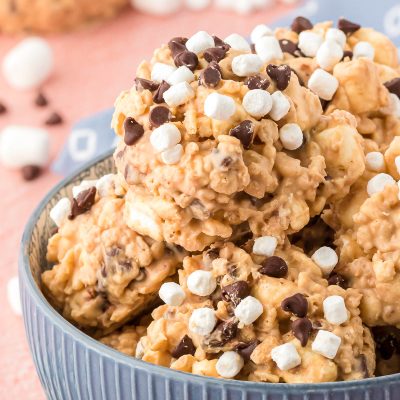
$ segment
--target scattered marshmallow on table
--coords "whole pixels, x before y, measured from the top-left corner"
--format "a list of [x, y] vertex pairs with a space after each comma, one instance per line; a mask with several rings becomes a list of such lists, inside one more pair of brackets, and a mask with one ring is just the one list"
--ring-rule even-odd
[[239, 319], [239, 321], [245, 325], [249, 325], [256, 321], [263, 313], [263, 306], [258, 299], [252, 296], [248, 296], [243, 299], [235, 309], [234, 312], [235, 316]]
[[340, 45], [342, 49], [345, 47], [347, 39], [346, 35], [342, 30], [335, 28], [329, 28], [326, 33], [325, 35], [325, 39], [328, 40], [333, 40]]
[[159, 290], [159, 296], [164, 303], [171, 306], [180, 306], [184, 301], [186, 296], [184, 291], [180, 285], [174, 282], [167, 282], [163, 283]]
[[343, 297], [337, 295], [333, 295], [326, 298], [323, 302], [324, 315], [326, 320], [331, 324], [340, 325], [348, 320], [348, 313]]
[[263, 63], [259, 56], [255, 54], [245, 54], [234, 57], [232, 61], [232, 69], [233, 73], [240, 77], [244, 77], [252, 75], [259, 73], [263, 65]]
[[150, 138], [150, 142], [156, 152], [162, 152], [173, 147], [178, 144], [181, 140], [181, 134], [178, 128], [174, 124], [170, 123], [166, 123], [157, 128], [151, 133]]
[[270, 236], [264, 236], [262, 237], [256, 238], [253, 245], [253, 250], [252, 250], [254, 254], [259, 255], [270, 257], [273, 256], [277, 246], [277, 241], [276, 237]]
[[280, 140], [284, 148], [288, 150], [295, 150], [299, 148], [303, 143], [303, 133], [299, 125], [295, 123], [289, 123], [280, 128], [279, 132]]
[[395, 182], [394, 178], [390, 175], [385, 173], [379, 173], [369, 180], [368, 184], [367, 185], [367, 192], [369, 196], [371, 196], [375, 194], [383, 191], [387, 185], [391, 185], [396, 183]]
[[244, 365], [244, 361], [242, 357], [238, 353], [234, 351], [227, 351], [221, 355], [216, 364], [216, 370], [218, 374], [224, 378], [231, 379], [235, 377], [240, 372]]
[[285, 371], [289, 370], [296, 367], [301, 364], [301, 359], [298, 353], [296, 348], [293, 343], [289, 342], [275, 347], [271, 351], [271, 358], [277, 365], [280, 370]]
[[375, 151], [376, 152], [370, 152], [366, 154], [366, 165], [369, 170], [378, 172], [384, 169], [385, 165], [385, 162], [383, 154]]
[[201, 53], [206, 50], [206, 49], [215, 47], [215, 43], [213, 38], [211, 35], [204, 31], [199, 31], [191, 37], [190, 37], [186, 43], [186, 47], [188, 50], [197, 54]]
[[250, 37], [252, 43], [256, 43], [261, 37], [267, 36], [271, 36], [273, 35], [273, 31], [267, 26], [263, 24], [258, 24], [260, 25], [255, 26], [251, 33]]
[[316, 94], [322, 99], [328, 101], [332, 99], [338, 88], [339, 83], [336, 77], [322, 69], [319, 68], [314, 71], [311, 76], [308, 82], [308, 88]]
[[183, 146], [180, 144], [176, 144], [176, 145], [166, 150], [161, 153], [161, 158], [164, 163], [170, 165], [176, 164], [181, 160], [183, 153]]
[[322, 44], [324, 38], [320, 34], [310, 31], [304, 31], [299, 34], [299, 39], [298, 46], [302, 53], [308, 57], [316, 57], [318, 50]]
[[164, 92], [163, 96], [165, 101], [168, 106], [173, 107], [177, 107], [185, 103], [194, 98], [195, 94], [193, 89], [188, 82], [181, 82], [172, 86], [166, 91]]
[[280, 91], [276, 91], [271, 95], [272, 99], [272, 107], [270, 112], [269, 115], [274, 121], [278, 121], [280, 120], [285, 116], [286, 116], [290, 109], [290, 103], [286, 96]]
[[375, 54], [375, 50], [373, 46], [369, 43], [364, 41], [361, 41], [356, 44], [353, 49], [353, 59], [363, 58], [367, 58], [371, 60], [374, 60]]
[[84, 191], [93, 187], [96, 187], [97, 181], [98, 180], [83, 180], [78, 186], [74, 186], [72, 189], [72, 193], [74, 198], [77, 198], [80, 193]]
[[262, 36], [255, 44], [255, 49], [257, 54], [261, 59], [265, 63], [269, 62], [273, 60], [283, 60], [283, 53], [280, 46], [279, 41], [273, 36]]
[[31, 37], [23, 40], [6, 54], [4, 58], [2, 67], [4, 76], [8, 84], [16, 89], [23, 90], [32, 89], [40, 86], [50, 75], [53, 69], [54, 62], [52, 49], [46, 41], [37, 37]]
[[133, 7], [142, 12], [160, 16], [164, 15], [168, 15], [176, 12], [180, 10], [182, 6], [182, 0], [166, 0], [162, 1], [158, 0], [130, 0]]
[[343, 50], [341, 46], [334, 40], [328, 39], [320, 46], [317, 52], [316, 56], [316, 60], [318, 64], [322, 69], [327, 70], [332, 70], [334, 66], [342, 60], [343, 56]]
[[177, 68], [171, 65], [157, 62], [154, 65], [151, 72], [151, 80], [158, 83], [162, 82], [163, 80], [168, 82], [168, 81], [170, 77], [177, 69]]
[[250, 52], [251, 50], [250, 44], [247, 41], [244, 37], [238, 34], [234, 33], [224, 39], [224, 42], [231, 46], [232, 49], [234, 50], [246, 52]]
[[334, 359], [341, 344], [341, 338], [338, 336], [328, 331], [324, 330], [319, 330], [317, 334], [315, 339], [312, 344], [312, 350], [317, 353], [325, 357], [330, 359]]
[[255, 118], [262, 118], [271, 111], [272, 107], [272, 99], [271, 95], [267, 91], [259, 89], [255, 89], [247, 92], [243, 99], [242, 103], [245, 110], [249, 114]]
[[10, 306], [12, 310], [15, 314], [19, 316], [22, 315], [22, 310], [20, 296], [20, 289], [19, 280], [17, 276], [10, 279], [7, 284], [7, 298]]
[[188, 276], [187, 281], [187, 286], [190, 292], [199, 296], [208, 296], [214, 292], [216, 288], [217, 284], [216, 280], [211, 271], [198, 270], [193, 272]]
[[331, 248], [327, 246], [323, 246], [314, 252], [311, 258], [320, 268], [325, 275], [328, 275], [334, 268], [338, 262], [338, 257], [335, 251]]
[[227, 120], [235, 113], [236, 109], [235, 101], [229, 96], [219, 94], [219, 93], [214, 92], [209, 94], [206, 99], [204, 105], [204, 113], [209, 117], [218, 120]]
[[208, 308], [199, 308], [194, 310], [189, 320], [189, 330], [194, 333], [200, 335], [204, 336], [210, 334], [214, 330], [217, 320], [214, 309]]
[[65, 197], [61, 199], [60, 199], [56, 205], [51, 209], [50, 213], [50, 217], [57, 226], [58, 227], [60, 227], [67, 218], [71, 211], [71, 203], [69, 199]]
[[174, 85], [182, 82], [186, 82], [190, 83], [194, 81], [195, 77], [192, 71], [186, 66], [182, 66], [177, 69], [170, 75], [168, 77], [166, 80], [170, 85]]

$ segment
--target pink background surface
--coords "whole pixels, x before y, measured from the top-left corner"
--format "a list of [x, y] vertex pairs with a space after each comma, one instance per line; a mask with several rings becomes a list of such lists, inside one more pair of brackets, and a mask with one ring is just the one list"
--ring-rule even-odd
[[[255, 24], [269, 22], [289, 9], [282, 6], [261, 13], [243, 17], [235, 14], [226, 14], [213, 10], [194, 13], [186, 11], [168, 18], [155, 18], [130, 11], [113, 21], [73, 33], [48, 38], [55, 52], [56, 67], [53, 76], [43, 87], [43, 91], [50, 101], [49, 107], [39, 108], [34, 105], [35, 92], [18, 92], [9, 88], [0, 75], [0, 101], [7, 105], [9, 113], [0, 116], [0, 129], [11, 123], [43, 126], [43, 122], [52, 110], [60, 112], [66, 121], [63, 125], [49, 129], [52, 142], [52, 159], [59, 152], [72, 124], [81, 118], [111, 106], [118, 93], [132, 85], [137, 64], [144, 58], [150, 58], [153, 50], [173, 36], [189, 35], [201, 29], [224, 37], [234, 31], [247, 36]], [[0, 299], [0, 395], [0, 399], [40, 400], [45, 398], [32, 363], [24, 332], [22, 318], [15, 316], [8, 305], [6, 297], [6, 285], [9, 279], [17, 274], [18, 247], [24, 226], [34, 208], [45, 194], [61, 177], [47, 172], [38, 180], [28, 183], [22, 180], [18, 171], [9, 171], [0, 167]], [[0, 57], [16, 43], [17, 39], [0, 36]]]

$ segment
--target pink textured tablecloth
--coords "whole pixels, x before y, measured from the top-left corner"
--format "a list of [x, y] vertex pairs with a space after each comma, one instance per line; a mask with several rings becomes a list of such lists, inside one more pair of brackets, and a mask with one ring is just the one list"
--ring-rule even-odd
[[[224, 14], [215, 10], [193, 13], [186, 11], [168, 18], [157, 18], [128, 11], [119, 18], [104, 25], [93, 27], [70, 34], [48, 38], [55, 51], [56, 68], [54, 74], [43, 90], [51, 102], [48, 108], [38, 108], [33, 105], [35, 92], [18, 92], [8, 87], [0, 76], [0, 101], [7, 105], [9, 113], [0, 116], [0, 129], [10, 123], [41, 126], [51, 110], [59, 111], [65, 119], [65, 124], [49, 129], [52, 140], [52, 158], [59, 151], [72, 124], [81, 118], [111, 106], [118, 93], [133, 84], [136, 66], [144, 58], [149, 58], [155, 48], [173, 36], [190, 34], [202, 29], [224, 37], [233, 31], [247, 35], [255, 24], [269, 21], [288, 10], [284, 6], [246, 17], [233, 14]], [[0, 400], [40, 400], [45, 398], [34, 368], [24, 334], [22, 319], [13, 314], [6, 301], [6, 284], [11, 277], [17, 274], [17, 263], [19, 242], [25, 223], [43, 195], [61, 178], [48, 172], [39, 179], [29, 183], [23, 182], [18, 172], [7, 171], [0, 167], [0, 298]], [[0, 57], [15, 44], [16, 39], [0, 36]]]

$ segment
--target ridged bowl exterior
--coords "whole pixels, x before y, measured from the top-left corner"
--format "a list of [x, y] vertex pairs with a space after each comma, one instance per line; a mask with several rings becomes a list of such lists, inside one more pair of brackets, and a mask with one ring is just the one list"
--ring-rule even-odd
[[400, 400], [400, 374], [357, 381], [320, 384], [270, 384], [222, 380], [192, 375], [149, 364], [124, 355], [90, 338], [64, 319], [47, 301], [40, 291], [40, 274], [46, 266], [45, 258], [47, 241], [51, 233], [52, 225], [48, 215], [51, 208], [59, 198], [69, 193], [72, 186], [83, 179], [99, 177], [113, 170], [112, 156], [108, 154], [92, 162], [75, 175], [62, 182], [47, 195], [29, 221], [22, 240], [19, 268], [23, 314], [26, 332], [33, 359], [42, 384], [49, 400]]

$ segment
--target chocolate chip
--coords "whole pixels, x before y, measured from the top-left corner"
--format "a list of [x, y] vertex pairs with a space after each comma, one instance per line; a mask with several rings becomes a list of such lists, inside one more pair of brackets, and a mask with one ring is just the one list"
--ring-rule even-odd
[[300, 318], [292, 322], [292, 331], [294, 335], [300, 342], [303, 348], [306, 346], [310, 335], [312, 331], [312, 325], [311, 321], [307, 318]]
[[163, 96], [166, 91], [170, 88], [170, 86], [167, 82], [163, 81], [161, 83], [155, 92], [153, 96], [153, 99], [155, 103], [159, 104], [164, 103], [164, 100]]
[[0, 114], [3, 114], [7, 112], [7, 107], [2, 103], [0, 103]]
[[214, 347], [222, 347], [231, 340], [236, 337], [238, 329], [238, 322], [232, 320], [228, 320], [218, 324], [214, 331], [210, 335], [205, 341], [205, 344]]
[[235, 349], [238, 354], [245, 360], [243, 361], [249, 361], [251, 356], [251, 355], [257, 346], [259, 345], [260, 341], [257, 339], [247, 343], [239, 343], [236, 347]]
[[142, 78], [136, 78], [135, 81], [136, 86], [137, 90], [148, 90], [152, 92], [156, 91], [158, 89], [159, 85], [159, 84], [153, 81]]
[[41, 170], [41, 168], [37, 166], [33, 165], [27, 165], [29, 166], [24, 166], [21, 171], [22, 171], [22, 175], [24, 180], [27, 181], [31, 181], [35, 179], [40, 176]]
[[200, 76], [200, 84], [209, 88], [215, 88], [220, 82], [222, 78], [221, 72], [220, 68], [218, 64], [213, 62], [208, 65], [208, 67], [204, 69]]
[[227, 49], [227, 51], [229, 50], [231, 46], [218, 37], [217, 36], [213, 36], [215, 46], [217, 47], [221, 47]]
[[168, 44], [169, 49], [171, 50], [172, 56], [174, 58], [179, 54], [187, 50], [186, 45], [186, 43], [188, 39], [183, 37], [176, 37], [172, 39], [171, 39]]
[[244, 120], [246, 121], [242, 121], [239, 125], [234, 128], [230, 130], [229, 135], [235, 137], [240, 140], [240, 141], [245, 149], [249, 148], [253, 141], [254, 133], [254, 124], [249, 120]]
[[45, 124], [50, 126], [57, 125], [63, 123], [63, 119], [57, 112], [53, 112], [48, 118], [45, 122]]
[[279, 40], [279, 43], [282, 51], [292, 55], [295, 57], [300, 57], [304, 56], [298, 47], [299, 46], [295, 43], [287, 39], [281, 39], [283, 40]]
[[210, 48], [204, 51], [203, 56], [204, 54], [204, 59], [209, 63], [213, 61], [217, 63], [225, 58], [227, 51], [224, 47], [213, 47], [215, 48]]
[[270, 83], [270, 81], [266, 78], [261, 77], [261, 76], [256, 75], [254, 76], [247, 77], [244, 83], [247, 85], [250, 90], [260, 89], [265, 90], [269, 87]]
[[45, 97], [43, 93], [39, 92], [36, 97], [35, 100], [35, 104], [40, 107], [44, 107], [48, 105], [48, 101], [46, 97]]
[[193, 71], [197, 68], [199, 61], [197, 56], [195, 53], [188, 51], [182, 51], [184, 52], [178, 54], [174, 59], [174, 62], [177, 67], [183, 66], [187, 66], [191, 71]]
[[170, 121], [171, 117], [171, 115], [170, 111], [167, 107], [161, 106], [157, 106], [151, 110], [149, 117], [149, 119], [151, 126], [156, 128], [164, 124], [169, 121]]
[[250, 46], [252, 54], [256, 54], [256, 50], [255, 45], [253, 42], [251, 45], [250, 43]]
[[337, 273], [333, 272], [332, 272], [328, 278], [328, 284], [331, 285], [335, 285], [339, 286], [343, 288], [347, 288], [346, 281], [344, 277]]
[[261, 274], [276, 278], [283, 278], [287, 276], [288, 271], [288, 267], [286, 261], [281, 258], [276, 256], [272, 256], [270, 257], [265, 259], [262, 263], [262, 267], [258, 270]]
[[376, 344], [376, 350], [382, 359], [387, 360], [391, 358], [395, 353], [400, 354], [400, 330], [393, 326], [377, 326], [371, 328]]
[[278, 66], [273, 64], [269, 64], [266, 69], [267, 73], [276, 83], [278, 90], [285, 90], [288, 86], [290, 81], [291, 75], [291, 68], [287, 65], [283, 64]]
[[241, 300], [250, 295], [250, 288], [247, 282], [245, 281], [238, 281], [234, 283], [226, 286], [222, 288], [222, 296], [225, 301], [230, 302], [235, 306], [239, 304]]
[[388, 90], [389, 92], [394, 94], [398, 96], [400, 99], [400, 78], [395, 78], [391, 80], [384, 83], [384, 85]]
[[144, 129], [143, 126], [136, 122], [137, 121], [133, 118], [129, 117], [125, 119], [124, 124], [124, 140], [125, 144], [129, 146], [133, 145], [142, 137], [144, 133]]
[[358, 24], [350, 21], [343, 18], [340, 18], [338, 21], [338, 29], [342, 30], [346, 35], [349, 34], [351, 34], [355, 32], [361, 28], [361, 25]]
[[92, 187], [88, 189], [81, 192], [77, 197], [73, 199], [71, 213], [68, 218], [72, 220], [79, 215], [83, 214], [91, 209], [95, 202], [96, 192], [96, 187]]
[[326, 111], [327, 108], [330, 103], [330, 101], [328, 100], [324, 100], [326, 99], [319, 98], [323, 111]]
[[228, 157], [230, 156], [226, 157], [222, 160], [220, 165], [221, 165], [222, 168], [229, 168], [229, 167], [233, 162], [233, 161], [232, 157]]
[[349, 57], [347, 58], [350, 58], [350, 61], [353, 57], [353, 52], [349, 50], [345, 50], [343, 53], [342, 62], [345, 58]]
[[295, 315], [300, 318], [306, 317], [308, 309], [308, 304], [307, 300], [304, 295], [298, 293], [294, 295], [287, 298], [282, 301], [281, 306], [281, 307], [284, 311], [293, 313]]
[[310, 20], [304, 17], [300, 16], [299, 16], [295, 18], [292, 23], [291, 26], [292, 31], [293, 31], [299, 34], [300, 33], [303, 31], [312, 29], [313, 27], [313, 25]]
[[177, 346], [171, 353], [171, 354], [174, 358], [178, 358], [184, 355], [194, 355], [196, 350], [196, 349], [191, 338], [187, 335], [185, 335]]

